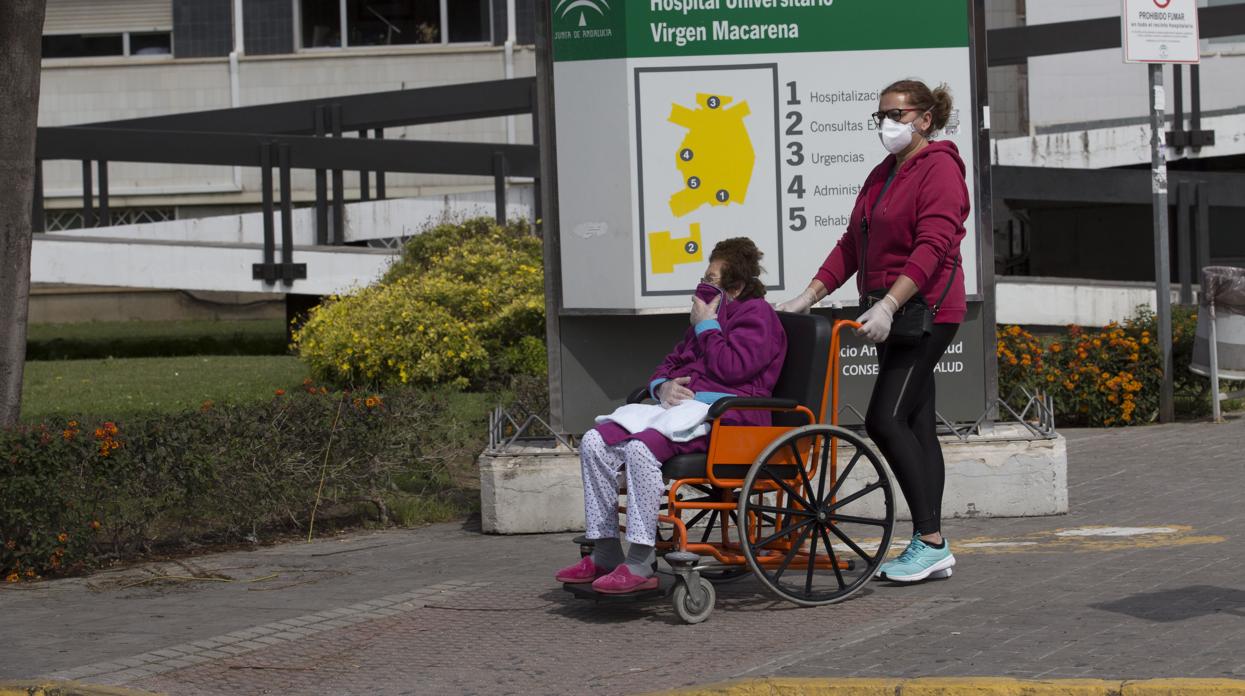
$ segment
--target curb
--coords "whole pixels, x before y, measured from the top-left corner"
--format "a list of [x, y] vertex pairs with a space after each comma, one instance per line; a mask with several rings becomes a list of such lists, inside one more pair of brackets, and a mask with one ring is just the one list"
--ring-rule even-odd
[[144, 691], [72, 681], [56, 681], [30, 681], [0, 682], [0, 696], [158, 696], [152, 692]]
[[743, 680], [657, 692], [649, 696], [945, 696], [959, 695], [980, 696], [1245, 696], [1245, 680], [1174, 678], [1134, 680], [1069, 679], [1029, 680], [997, 677], [903, 678], [771, 678]]

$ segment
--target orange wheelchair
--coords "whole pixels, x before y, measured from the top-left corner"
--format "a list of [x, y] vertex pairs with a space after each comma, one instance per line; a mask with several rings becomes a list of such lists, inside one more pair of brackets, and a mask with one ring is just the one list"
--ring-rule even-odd
[[[880, 456], [856, 433], [838, 426], [840, 335], [843, 328], [860, 326], [854, 321], [832, 322], [818, 315], [779, 313], [789, 345], [780, 377], [770, 398], [728, 397], [713, 403], [708, 417], [713, 419], [707, 453], [675, 456], [662, 465], [663, 477], [671, 483], [659, 519], [657, 554], [670, 568], [659, 572], [659, 588], [622, 595], [603, 595], [582, 584], [566, 584], [563, 588], [579, 597], [605, 603], [671, 597], [676, 614], [688, 624], [706, 620], [716, 604], [716, 585], [752, 575], [777, 596], [801, 606], [818, 606], [840, 602], [866, 586], [885, 557], [892, 537], [895, 509], [891, 482]], [[722, 425], [721, 419], [728, 411], [745, 409], [771, 411], [771, 427]], [[649, 396], [647, 386], [632, 393], [627, 403], [639, 403]], [[591, 554], [592, 540], [576, 537], [582, 555]]]

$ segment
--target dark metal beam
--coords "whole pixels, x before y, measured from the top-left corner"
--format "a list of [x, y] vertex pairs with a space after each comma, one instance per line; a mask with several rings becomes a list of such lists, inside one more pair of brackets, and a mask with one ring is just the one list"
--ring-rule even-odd
[[[384, 171], [376, 171], [376, 198], [383, 201], [386, 197], [386, 180]], [[374, 139], [379, 140], [384, 140], [384, 130], [377, 127], [374, 131]]]
[[[37, 157], [43, 160], [74, 159], [87, 161], [106, 159], [112, 162], [139, 162], [260, 167], [259, 145], [264, 142], [287, 143], [290, 147], [291, 167], [297, 169], [341, 169], [433, 174], [494, 176], [493, 155], [503, 153], [510, 176], [535, 177], [540, 175], [538, 149], [531, 145], [434, 141], [321, 138], [309, 136], [264, 136], [228, 133], [196, 133], [124, 130], [80, 127], [60, 127], [38, 129]], [[84, 175], [89, 176], [90, 168], [84, 168]]]
[[493, 159], [493, 167], [495, 198], [495, 213], [497, 225], [503, 226], [507, 223], [506, 196], [507, 163], [504, 155], [500, 153], [495, 153]]
[[[317, 244], [324, 245], [329, 244], [329, 235], [327, 197], [327, 170], [318, 167], [315, 171], [315, 182], [316, 234]], [[314, 108], [313, 120], [314, 126], [314, 135], [320, 137], [326, 136], [327, 130], [327, 106], [319, 105]]]
[[273, 202], [272, 160], [271, 156], [274, 145], [268, 144], [262, 144], [259, 150], [261, 162], [261, 189], [263, 225], [263, 262], [261, 271], [264, 282], [272, 285], [276, 280], [275, 253], [275, 232]]
[[[333, 169], [330, 174], [333, 200], [332, 209], [332, 232], [329, 244], [344, 244], [345, 240], [344, 221], [344, 209], [345, 203], [343, 169], [339, 166]], [[342, 113], [341, 104], [333, 103], [329, 108], [329, 121], [331, 134], [334, 139], [340, 141], [342, 134]]]
[[[370, 178], [368, 170], [362, 170], [358, 173], [359, 179], [360, 198], [363, 202], [370, 200], [370, 186], [369, 182]], [[365, 128], [358, 131], [358, 137], [361, 139], [368, 139], [368, 132]]]
[[93, 177], [90, 160], [85, 158], [82, 162], [83, 222], [83, 228], [90, 228], [96, 226], [95, 212], [93, 206]]
[[[1197, 266], [1200, 269], [1211, 265], [1210, 234], [1209, 201], [1206, 190], [1198, 189], [1197, 193], [1195, 225], [1195, 239]], [[1200, 276], [1197, 282], [1201, 282]]]
[[[1149, 170], [1113, 169], [1094, 170], [1030, 167], [995, 166], [991, 168], [995, 198], [1031, 202], [1148, 205], [1152, 202]], [[1245, 174], [1217, 172], [1192, 172], [1168, 170], [1169, 189], [1184, 183], [1196, 184], [1207, 205], [1217, 207], [1245, 207]]]
[[280, 217], [281, 221], [281, 272], [283, 284], [287, 287], [293, 285], [295, 278], [295, 265], [293, 260], [294, 240], [293, 236], [291, 171], [290, 164], [290, 149], [288, 144], [282, 143], [277, 146], [278, 150], [279, 184], [281, 203]]
[[1180, 287], [1180, 304], [1185, 305], [1192, 304], [1193, 267], [1191, 230], [1190, 226], [1194, 205], [1193, 196], [1194, 186], [1188, 182], [1182, 182], [1173, 188], [1177, 223], [1177, 268]]
[[44, 206], [43, 165], [42, 160], [36, 160], [34, 171], [34, 187], [32, 201], [32, 228], [34, 232], [39, 233], [46, 231], [46, 216]]
[[112, 218], [110, 209], [109, 194], [109, 181], [108, 176], [109, 172], [107, 160], [103, 159], [97, 161], [98, 215], [101, 226], [112, 226]]
[[[988, 36], [989, 66], [997, 66], [1025, 64], [1028, 58], [1038, 56], [1117, 48], [1121, 47], [1121, 19], [1117, 16], [1096, 19], [1031, 25], [990, 30]], [[1245, 35], [1245, 3], [1203, 8], [1199, 10], [1200, 36], [1204, 39]]]
[[533, 78], [512, 79], [286, 102], [259, 106], [224, 109], [86, 124], [94, 128], [209, 132], [310, 134], [316, 131], [315, 114], [317, 107], [338, 104], [342, 106], [341, 129], [347, 130], [371, 129], [497, 117], [529, 113], [533, 110], [532, 96]]

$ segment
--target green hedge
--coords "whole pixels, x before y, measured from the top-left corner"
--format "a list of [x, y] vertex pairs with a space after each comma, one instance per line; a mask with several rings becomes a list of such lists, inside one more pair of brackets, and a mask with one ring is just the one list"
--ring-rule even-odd
[[362, 504], [392, 522], [415, 523], [417, 517], [458, 515], [471, 506], [469, 465], [483, 446], [485, 412], [492, 399], [473, 400], [466, 409], [453, 393], [400, 390], [385, 395], [336, 393], [309, 383], [299, 390], [250, 406], [206, 406], [198, 411], [109, 422], [52, 421], [0, 431], [0, 580], [12, 581], [78, 571], [162, 547], [181, 547], [189, 541], [253, 540], [272, 530], [307, 532], [319, 493], [319, 511], [333, 504]]
[[36, 361], [116, 358], [169, 357], [193, 355], [229, 355], [250, 356], [285, 355], [288, 351], [284, 321], [278, 320], [119, 322], [91, 322], [67, 324], [37, 324], [29, 326], [27, 344], [27, 360]]

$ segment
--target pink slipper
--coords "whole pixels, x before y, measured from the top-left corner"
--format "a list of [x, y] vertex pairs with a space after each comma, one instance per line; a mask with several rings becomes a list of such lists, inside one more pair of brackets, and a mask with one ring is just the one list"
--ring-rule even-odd
[[589, 556], [585, 556], [578, 563], [559, 570], [555, 576], [556, 581], [563, 583], [577, 584], [584, 583], [592, 583], [595, 579], [605, 576], [608, 571], [595, 565]]
[[657, 576], [643, 577], [631, 573], [625, 565], [620, 565], [611, 572], [594, 581], [591, 586], [595, 591], [605, 594], [622, 594], [639, 591], [657, 589], [659, 582]]

